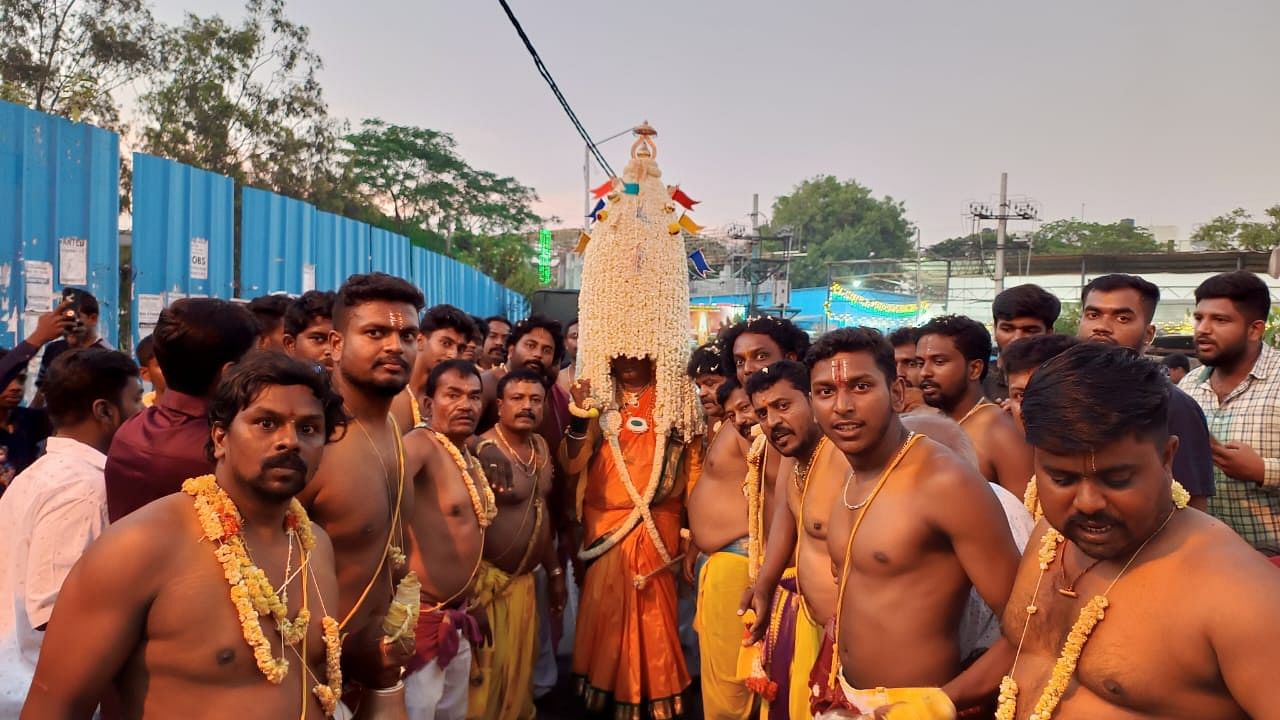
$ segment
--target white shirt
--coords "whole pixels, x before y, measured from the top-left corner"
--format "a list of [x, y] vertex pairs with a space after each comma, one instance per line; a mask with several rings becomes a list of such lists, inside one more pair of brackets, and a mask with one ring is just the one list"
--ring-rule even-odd
[[[975, 589], [971, 589], [970, 596], [960, 628], [959, 644], [962, 659], [967, 659], [976, 649], [989, 648], [1000, 637], [1000, 620]], [[1022, 500], [998, 484], [990, 483], [990, 487], [1001, 504], [1020, 554], [1024, 552], [1026, 545], [1035, 526], [1035, 520], [1027, 510]]]
[[48, 439], [46, 453], [18, 475], [0, 498], [0, 718], [16, 718], [24, 702], [36, 667], [44, 633], [35, 629], [48, 623], [63, 581], [86, 548], [103, 531], [108, 523], [104, 477], [105, 455], [82, 442], [54, 436]]

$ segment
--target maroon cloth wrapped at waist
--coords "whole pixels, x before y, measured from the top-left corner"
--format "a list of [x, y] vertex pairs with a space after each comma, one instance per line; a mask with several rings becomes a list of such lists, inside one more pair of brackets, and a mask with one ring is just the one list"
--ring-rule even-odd
[[406, 667], [407, 674], [414, 672], [434, 661], [442, 668], [446, 667], [460, 651], [462, 635], [471, 643], [478, 644], [483, 640], [477, 620], [468, 613], [465, 602], [453, 606], [435, 610], [425, 607], [421, 610], [416, 631], [415, 653]]

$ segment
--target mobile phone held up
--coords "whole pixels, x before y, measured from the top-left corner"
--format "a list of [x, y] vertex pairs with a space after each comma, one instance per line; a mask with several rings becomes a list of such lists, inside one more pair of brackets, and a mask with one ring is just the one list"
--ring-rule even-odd
[[79, 314], [81, 302], [81, 294], [77, 289], [68, 287], [62, 290], [61, 299], [61, 303], [67, 304], [67, 309], [63, 311], [67, 318], [74, 318]]

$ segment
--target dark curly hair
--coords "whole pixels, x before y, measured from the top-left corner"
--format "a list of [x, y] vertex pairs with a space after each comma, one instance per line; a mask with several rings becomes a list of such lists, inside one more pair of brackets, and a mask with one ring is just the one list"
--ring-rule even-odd
[[922, 339], [930, 334], [951, 338], [967, 363], [976, 360], [982, 360], [982, 370], [978, 380], [984, 380], [989, 370], [991, 347], [991, 335], [984, 325], [966, 316], [956, 315], [945, 315], [934, 318], [919, 329], [918, 338]]
[[533, 330], [540, 328], [548, 332], [553, 341], [555, 350], [551, 369], [558, 368], [565, 355], [564, 334], [563, 327], [560, 322], [543, 315], [531, 315], [513, 325], [506, 342], [508, 357], [519, 340]]
[[721, 357], [725, 360], [722, 370], [728, 375], [736, 375], [736, 366], [732, 361], [734, 343], [744, 334], [759, 334], [768, 336], [778, 345], [783, 354], [793, 354], [795, 358], [799, 359], [804, 357], [810, 346], [810, 339], [808, 334], [788, 320], [771, 316], [752, 317], [722, 330], [717, 342]]
[[348, 277], [338, 291], [333, 306], [333, 321], [335, 329], [340, 331], [345, 328], [348, 315], [352, 309], [362, 304], [379, 301], [405, 303], [414, 307], [415, 313], [421, 311], [425, 303], [423, 293], [404, 279], [384, 273], [376, 272], [367, 274], [358, 274]]
[[[209, 426], [228, 428], [237, 415], [248, 407], [269, 386], [305, 386], [321, 404], [325, 420], [326, 442], [334, 442], [345, 431], [349, 419], [344, 409], [342, 398], [331, 388], [327, 374], [319, 372], [311, 365], [277, 352], [263, 351], [251, 353], [227, 372], [219, 383], [209, 406]], [[206, 454], [210, 462], [214, 461], [214, 448], [211, 436], [206, 445]]]
[[866, 327], [847, 327], [833, 330], [819, 337], [805, 356], [805, 363], [811, 371], [817, 363], [831, 358], [840, 353], [853, 352], [864, 352], [870, 354], [886, 379], [887, 383], [892, 384], [897, 378], [897, 367], [892, 345], [888, 341], [879, 331]]
[[284, 315], [284, 333], [296, 337], [317, 320], [331, 320], [336, 296], [334, 292], [312, 290], [304, 293], [290, 303]]
[[692, 379], [696, 379], [702, 375], [724, 375], [724, 363], [717, 343], [711, 342], [696, 348], [691, 354], [686, 369], [687, 376]]

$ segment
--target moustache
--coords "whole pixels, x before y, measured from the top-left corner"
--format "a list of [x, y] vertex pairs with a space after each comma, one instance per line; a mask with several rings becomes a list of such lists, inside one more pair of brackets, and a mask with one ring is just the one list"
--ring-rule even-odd
[[1066, 523], [1067, 528], [1078, 527], [1085, 525], [1092, 525], [1099, 526], [1104, 525], [1117, 526], [1121, 525], [1119, 520], [1105, 513], [1087, 514], [1076, 513], [1069, 517]]
[[518, 418], [528, 418], [532, 420], [536, 420], [536, 414], [532, 411], [519, 411], [516, 416]]
[[391, 364], [396, 365], [405, 370], [409, 370], [409, 364], [404, 358], [396, 356], [391, 357], [379, 358], [375, 361], [375, 365]]
[[533, 370], [540, 373], [544, 373], [546, 369], [543, 363], [539, 360], [529, 360], [524, 363], [524, 366], [528, 369]]
[[770, 433], [770, 440], [776, 443], [782, 439], [793, 434], [789, 429], [779, 428]]
[[287, 452], [281, 454], [269, 457], [262, 462], [261, 468], [264, 473], [273, 469], [282, 469], [291, 470], [305, 474], [308, 468], [298, 452]]

